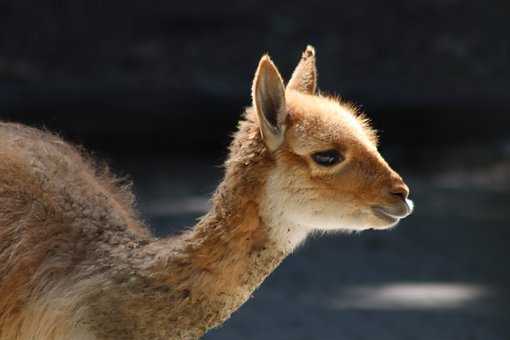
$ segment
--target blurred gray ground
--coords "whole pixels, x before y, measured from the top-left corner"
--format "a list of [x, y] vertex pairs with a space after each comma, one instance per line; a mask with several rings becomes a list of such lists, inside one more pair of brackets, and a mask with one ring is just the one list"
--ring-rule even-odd
[[[399, 169], [410, 185], [416, 205], [415, 213], [392, 231], [370, 231], [352, 235], [338, 234], [313, 238], [286, 260], [254, 294], [252, 298], [220, 328], [209, 333], [205, 338], [209, 340], [250, 339], [298, 339], [395, 340], [404, 339], [427, 340], [510, 340], [510, 279], [508, 252], [510, 237], [510, 151], [507, 144], [468, 151], [454, 148], [433, 160], [437, 170], [424, 172], [417, 169]], [[220, 161], [201, 161], [182, 158], [169, 161], [141, 161], [127, 168], [133, 176], [142, 212], [160, 235], [169, 234], [194, 223], [194, 219], [207, 209], [207, 199], [221, 177]]]

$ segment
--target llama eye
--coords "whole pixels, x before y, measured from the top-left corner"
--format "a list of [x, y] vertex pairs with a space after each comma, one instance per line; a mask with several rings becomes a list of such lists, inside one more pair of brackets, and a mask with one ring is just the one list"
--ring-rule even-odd
[[331, 149], [333, 150], [329, 150], [318, 152], [312, 154], [312, 159], [318, 164], [322, 166], [332, 166], [342, 161], [344, 159], [343, 158], [337, 150]]

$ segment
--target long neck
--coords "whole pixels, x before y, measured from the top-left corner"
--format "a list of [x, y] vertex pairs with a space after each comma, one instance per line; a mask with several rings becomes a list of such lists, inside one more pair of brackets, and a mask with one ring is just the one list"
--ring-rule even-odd
[[120, 328], [127, 339], [141, 339], [196, 338], [223, 322], [250, 297], [252, 293], [286, 256], [289, 251], [272, 237], [273, 226], [266, 225], [261, 218], [260, 203], [268, 173], [273, 166], [273, 162], [262, 144], [256, 123], [247, 114], [247, 120], [241, 123], [239, 131], [231, 146], [229, 159], [226, 164], [226, 173], [212, 200], [212, 208], [198, 223], [194, 228], [176, 237], [152, 241], [134, 250], [122, 270], [117, 270], [107, 288], [102, 288], [101, 293], [93, 296], [88, 320], [101, 339], [114, 339]]
[[240, 168], [231, 167], [213, 198], [212, 208], [194, 228], [176, 237], [153, 241], [139, 248], [129, 261], [130, 265], [115, 276], [109, 288], [94, 296], [89, 321], [95, 333], [102, 339], [114, 339], [120, 328], [126, 334], [125, 339], [139, 339], [198, 338], [208, 330], [221, 324], [250, 297], [253, 292], [272, 271], [277, 267], [287, 254], [270, 236], [269, 227], [261, 220], [258, 204], [258, 197], [263, 184], [256, 178], [262, 178], [245, 172]]
[[[176, 237], [154, 241], [141, 248], [132, 261], [134, 275], [129, 274], [119, 280], [122, 286], [128, 287], [129, 293], [118, 289], [108, 294], [113, 297], [110, 301], [104, 300], [101, 305], [121, 304], [114, 315], [129, 314], [131, 310], [137, 310], [137, 323], [146, 325], [145, 329], [154, 328], [158, 325], [165, 325], [167, 330], [164, 336], [184, 338], [201, 336], [205, 331], [222, 323], [249, 298], [252, 293], [286, 256], [288, 252], [272, 239], [269, 226], [264, 223], [260, 217], [259, 204], [266, 177], [272, 163], [259, 138], [258, 130], [249, 121], [240, 127], [240, 132], [231, 147], [231, 154], [226, 166], [226, 173], [212, 200], [212, 208], [198, 223], [194, 228]], [[134, 330], [140, 336], [155, 336]], [[148, 315], [141, 321], [140, 315]], [[126, 301], [126, 296], [133, 297]]]
[[282, 249], [269, 237], [268, 228], [261, 219], [257, 202], [261, 185], [260, 181], [254, 176], [237, 173], [233, 170], [228, 172], [213, 199], [213, 205], [209, 213], [191, 230], [176, 238], [157, 241], [148, 247], [149, 256], [155, 259], [149, 269], [152, 277], [162, 285], [172, 287], [176, 295], [182, 297], [178, 302], [179, 308], [172, 311], [180, 316], [184, 328], [200, 327], [206, 329], [219, 325], [247, 300], [252, 293], [286, 256], [286, 252]]

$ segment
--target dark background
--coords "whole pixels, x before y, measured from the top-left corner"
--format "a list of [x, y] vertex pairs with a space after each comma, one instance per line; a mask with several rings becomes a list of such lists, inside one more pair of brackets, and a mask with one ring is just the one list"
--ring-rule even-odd
[[510, 97], [508, 93], [510, 49], [510, 1], [415, 0], [381, 1], [238, 1], [181, 2], [163, 1], [56, 1], [0, 0], [0, 118], [47, 128], [94, 151], [98, 157], [107, 159], [118, 173], [132, 175], [139, 198], [139, 208], [158, 234], [164, 235], [190, 223], [207, 209], [207, 198], [219, 180], [225, 151], [244, 106], [250, 105], [250, 82], [260, 55], [268, 51], [287, 79], [307, 43], [316, 46], [320, 89], [361, 105], [381, 132], [383, 154], [408, 181], [417, 206], [416, 213], [391, 232], [333, 236], [311, 241], [283, 264], [240, 311], [220, 329], [208, 335], [208, 339], [477, 339], [510, 339], [510, 310], [508, 262], [510, 183]]

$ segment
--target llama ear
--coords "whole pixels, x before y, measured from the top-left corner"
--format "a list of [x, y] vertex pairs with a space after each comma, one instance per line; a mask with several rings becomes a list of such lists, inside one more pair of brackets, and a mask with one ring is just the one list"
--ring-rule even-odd
[[316, 65], [315, 50], [313, 46], [308, 45], [306, 49], [303, 53], [301, 59], [299, 63], [295, 69], [289, 82], [286, 88], [309, 94], [315, 94], [317, 87], [317, 72]]
[[252, 102], [258, 117], [259, 125], [264, 142], [268, 148], [272, 151], [276, 150], [282, 143], [284, 139], [285, 129], [285, 124], [287, 113], [285, 99], [285, 89], [283, 81], [276, 67], [267, 54], [261, 58], [253, 81], [252, 90]]

